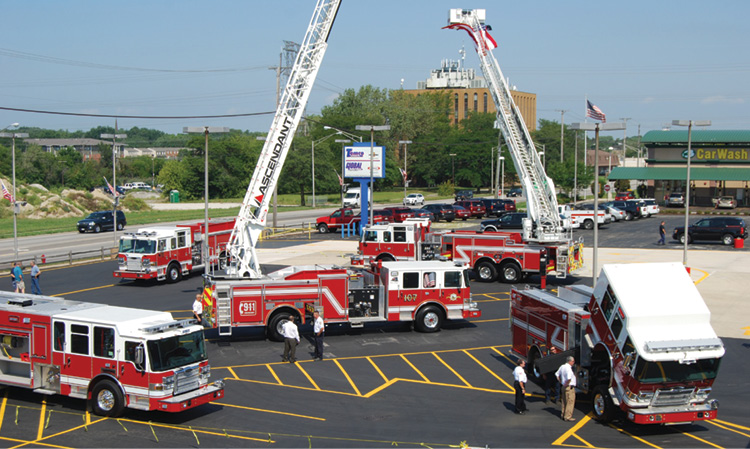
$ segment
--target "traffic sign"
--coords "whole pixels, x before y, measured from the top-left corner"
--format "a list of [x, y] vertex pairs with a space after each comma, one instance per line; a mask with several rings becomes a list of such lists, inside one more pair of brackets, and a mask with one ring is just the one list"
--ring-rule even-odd
[[609, 184], [605, 184], [604, 186], [604, 190], [607, 192], [608, 192], [612, 189], [611, 188]]

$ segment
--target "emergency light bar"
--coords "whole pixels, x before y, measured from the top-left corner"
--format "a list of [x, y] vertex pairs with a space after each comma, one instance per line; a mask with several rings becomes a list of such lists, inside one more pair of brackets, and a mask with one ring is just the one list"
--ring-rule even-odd
[[175, 320], [171, 322], [159, 324], [139, 329], [141, 331], [145, 333], [154, 333], [163, 332], [167, 330], [185, 327], [198, 323], [196, 319], [184, 319], [182, 320]]
[[719, 338], [711, 338], [709, 339], [681, 340], [661, 341], [650, 341], [645, 343], [645, 351], [653, 353], [681, 352], [688, 351], [699, 351], [720, 349], [724, 346]]

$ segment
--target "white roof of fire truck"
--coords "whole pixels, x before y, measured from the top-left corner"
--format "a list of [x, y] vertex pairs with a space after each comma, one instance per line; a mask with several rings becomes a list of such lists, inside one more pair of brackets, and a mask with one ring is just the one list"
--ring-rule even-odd
[[452, 261], [422, 261], [418, 262], [410, 261], [390, 261], [382, 263], [383, 268], [386, 268], [391, 271], [397, 271], [432, 270], [461, 269], [468, 267], [463, 264]]
[[639, 264], [614, 264], [604, 265], [595, 292], [596, 298], [601, 298], [608, 280], [624, 316], [624, 322], [632, 342], [645, 359], [653, 361], [680, 360], [691, 360], [721, 357], [724, 353], [723, 345], [710, 324], [710, 312], [698, 290], [683, 265], [679, 263], [643, 263]]
[[127, 233], [122, 236], [124, 237], [149, 238], [172, 237], [174, 236], [175, 231], [179, 230], [190, 229], [185, 227], [171, 226], [153, 226], [155, 227], [140, 228], [137, 232], [133, 233]]

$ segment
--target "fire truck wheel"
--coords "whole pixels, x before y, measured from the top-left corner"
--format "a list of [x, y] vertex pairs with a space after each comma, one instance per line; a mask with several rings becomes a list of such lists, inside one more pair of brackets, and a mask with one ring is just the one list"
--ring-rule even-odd
[[395, 261], [395, 259], [393, 256], [386, 254], [382, 254], [384, 255], [380, 255], [377, 259], [385, 262]]
[[417, 331], [425, 333], [438, 332], [441, 328], [444, 317], [441, 310], [434, 306], [426, 306], [419, 311], [415, 319], [415, 327]]
[[317, 227], [318, 232], [324, 234], [329, 232], [329, 230], [328, 226], [324, 223], [320, 223]]
[[502, 281], [506, 283], [515, 283], [520, 281], [522, 276], [522, 272], [520, 267], [514, 262], [507, 262], [501, 266], [501, 273]]
[[497, 280], [498, 272], [496, 267], [494, 263], [489, 261], [480, 261], [475, 267], [475, 271], [477, 275], [478, 280], [485, 282], [493, 282]]
[[595, 387], [592, 396], [592, 409], [595, 419], [600, 422], [610, 422], [613, 418], [615, 411], [615, 406], [605, 386], [600, 385]]
[[180, 265], [174, 262], [168, 266], [167, 271], [167, 281], [170, 283], [174, 283], [180, 281], [182, 276]]
[[289, 313], [284, 313], [278, 312], [270, 319], [266, 327], [266, 333], [269, 340], [280, 342], [285, 341], [282, 333], [282, 327], [289, 315]]
[[92, 405], [94, 413], [101, 416], [115, 417], [120, 415], [124, 407], [124, 399], [121, 391], [111, 380], [100, 380], [95, 386], [92, 392]]
[[584, 221], [583, 226], [584, 224], [584, 229], [589, 230], [593, 229], [594, 225], [594, 224], [593, 220], [588, 219]]

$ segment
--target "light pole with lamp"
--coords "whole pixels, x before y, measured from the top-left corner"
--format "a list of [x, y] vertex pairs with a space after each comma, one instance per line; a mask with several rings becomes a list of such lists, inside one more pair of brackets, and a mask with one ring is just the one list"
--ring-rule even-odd
[[683, 240], [683, 265], [687, 267], [688, 261], [688, 246], [689, 236], [688, 232], [689, 220], [690, 192], [690, 174], [692, 154], [691, 141], [692, 126], [711, 126], [711, 121], [705, 120], [701, 121], [687, 120], [672, 120], [672, 126], [687, 126], [688, 130], [687, 153], [686, 157], [687, 161], [686, 178], [685, 210]]
[[504, 163], [505, 157], [500, 155], [499, 159], [501, 162], [501, 185], [500, 196], [504, 198]]
[[[370, 198], [370, 196], [374, 196], [374, 188], [373, 183], [374, 179], [374, 131], [387, 131], [391, 129], [390, 125], [356, 125], [355, 129], [359, 131], [370, 131], [371, 135], [370, 158], [370, 183], [369, 187], [372, 195], [368, 195], [369, 224], [373, 224], [373, 208], [370, 206], [374, 204], [374, 198]], [[384, 170], [385, 160], [381, 161], [382, 169]], [[363, 199], [362, 201], [363, 205], [365, 202]]]
[[116, 158], [117, 154], [116, 139], [123, 139], [127, 138], [127, 134], [117, 134], [117, 122], [115, 128], [115, 134], [100, 134], [100, 138], [105, 139], [112, 139], [112, 155], [113, 177], [112, 183], [113, 207], [113, 230], [114, 248], [120, 248], [117, 240], [117, 207], [119, 204], [119, 195], [117, 191], [116, 174]]
[[[16, 188], [15, 165], [15, 138], [24, 138], [28, 137], [28, 133], [6, 133], [0, 133], [0, 137], [8, 137], [12, 139], [12, 185], [13, 191], [12, 196], [13, 218], [14, 246], [14, 256], [17, 261], [18, 258], [17, 224], [17, 216], [19, 212], [18, 203], [16, 199]], [[21, 125], [18, 123], [14, 123], [2, 129], [4, 131], [10, 128], [17, 128]]]
[[625, 124], [621, 123], [573, 123], [569, 125], [569, 129], [589, 131], [590, 130], [595, 131], [595, 153], [594, 170], [595, 174], [594, 179], [594, 204], [593, 209], [595, 214], [594, 229], [593, 264], [592, 271], [593, 286], [595, 289], [598, 278], [597, 266], [598, 262], [598, 232], [599, 178], [599, 160], [598, 156], [599, 150], [599, 134], [600, 130], [621, 130], [625, 128]]
[[344, 208], [344, 172], [345, 168], [344, 164], [345, 162], [344, 153], [345, 149], [344, 144], [353, 142], [350, 139], [335, 139], [334, 142], [342, 144], [341, 170], [340, 179], [340, 196], [341, 208]]
[[407, 177], [408, 175], [407, 166], [408, 144], [410, 144], [413, 142], [410, 140], [400, 140], [398, 141], [399, 145], [403, 144], [404, 146], [404, 174], [403, 178], [404, 186], [404, 198], [406, 198], [407, 184]]
[[208, 144], [209, 134], [226, 133], [230, 131], [227, 127], [204, 126], [200, 127], [183, 127], [183, 133], [191, 134], [205, 134], [204, 161], [204, 221], [203, 252], [204, 274], [208, 277], [210, 264], [209, 251], [209, 229], [208, 206], [208, 185], [209, 180], [208, 167]]

